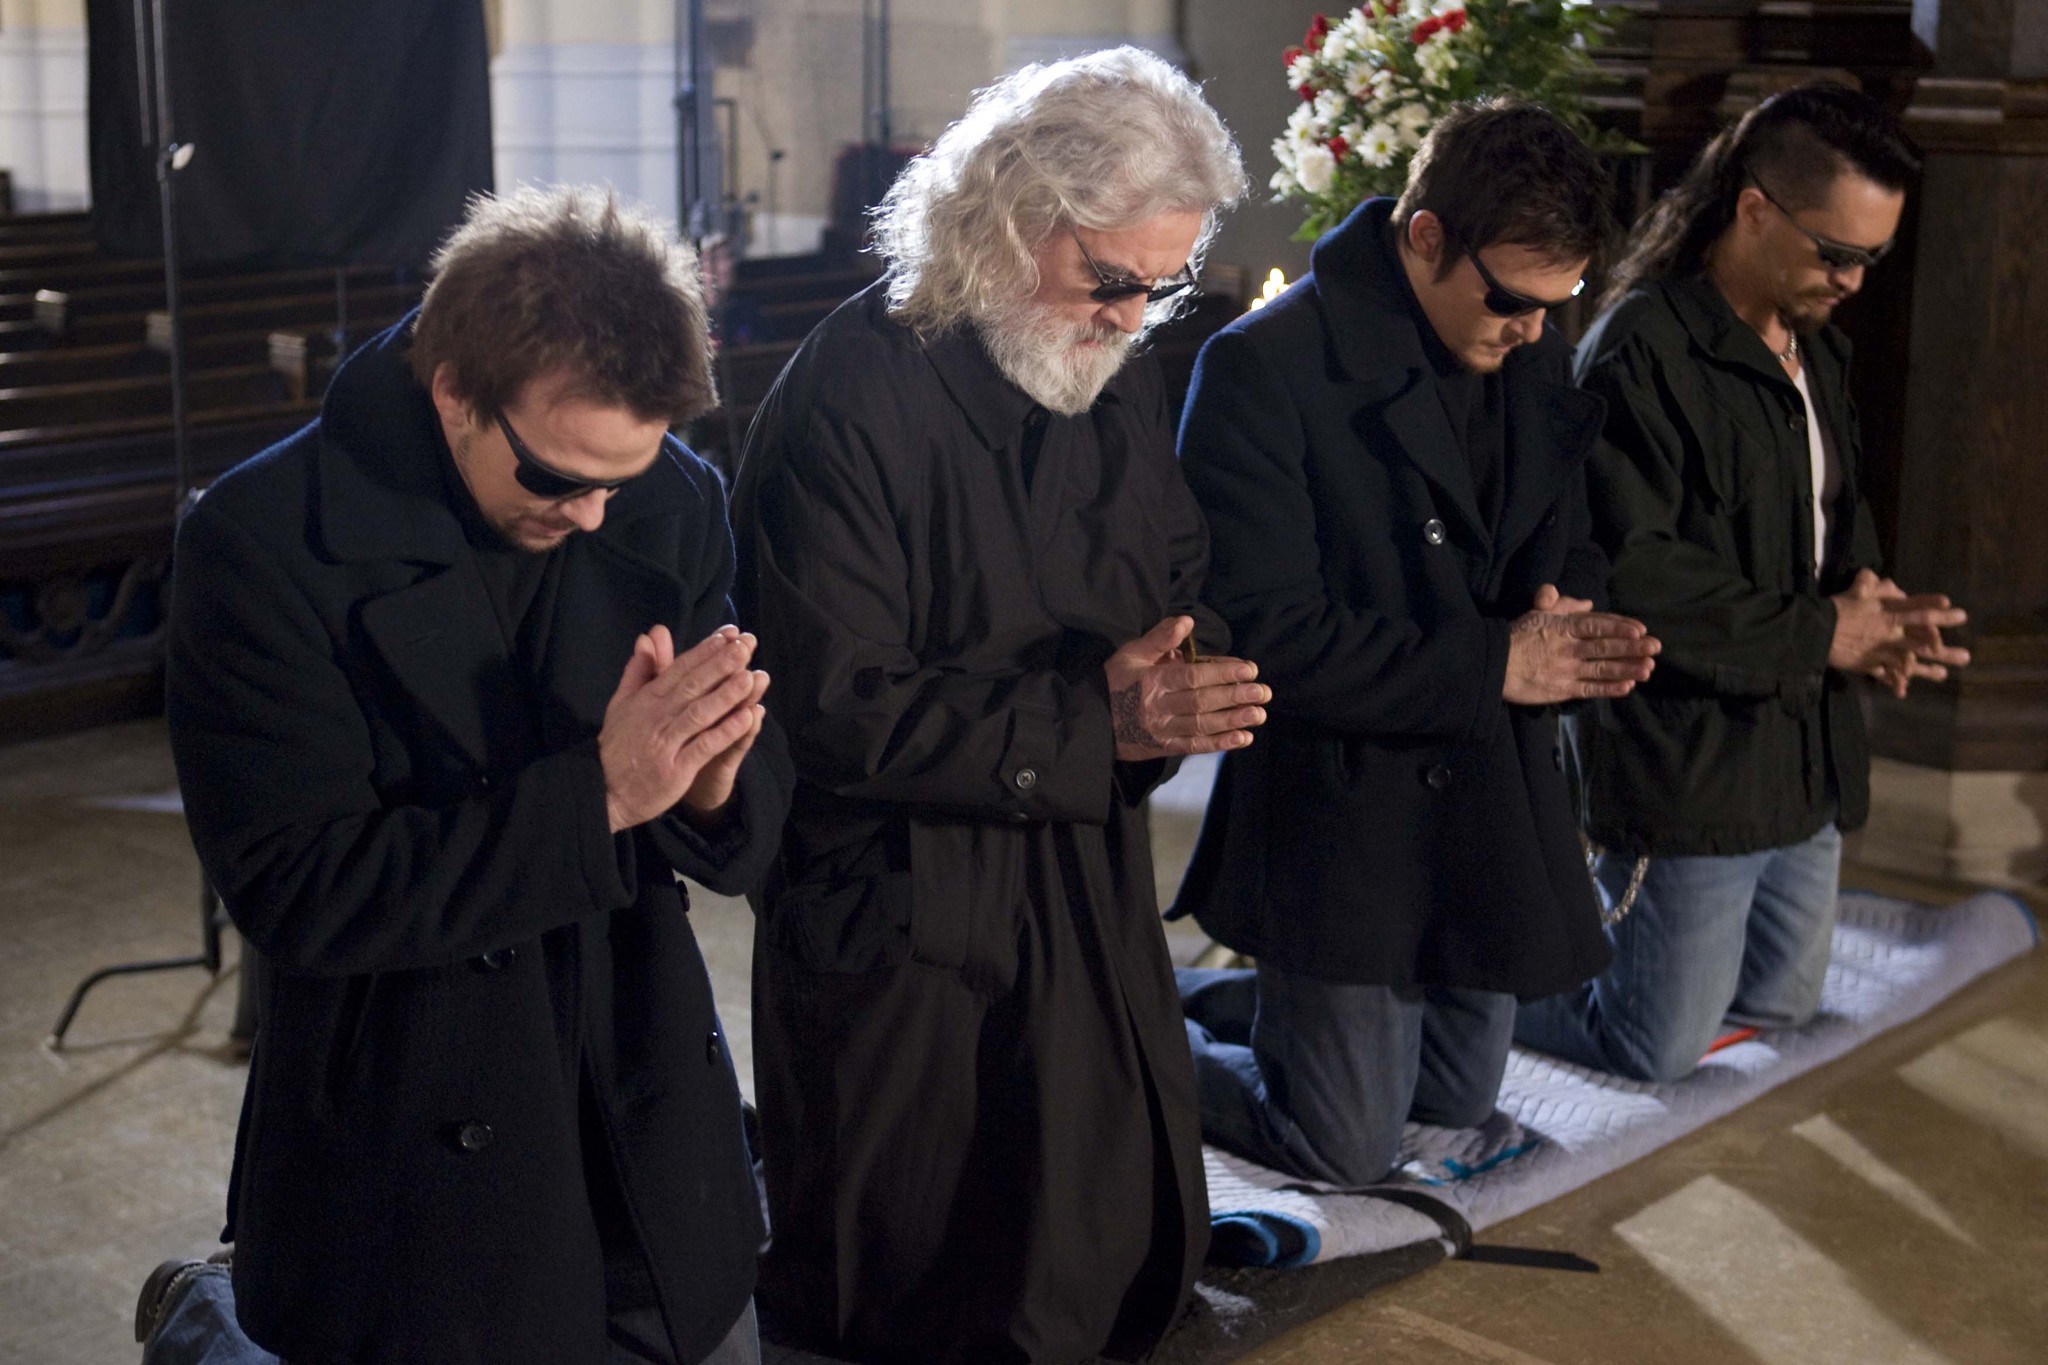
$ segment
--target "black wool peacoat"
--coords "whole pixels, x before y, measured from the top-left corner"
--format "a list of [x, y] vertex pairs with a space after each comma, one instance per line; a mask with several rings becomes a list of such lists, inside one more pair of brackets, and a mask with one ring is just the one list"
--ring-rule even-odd
[[183, 524], [178, 543], [168, 677], [168, 720], [193, 838], [238, 927], [277, 966], [261, 1008], [228, 1203], [238, 1315], [252, 1339], [296, 1362], [560, 1365], [605, 1359], [605, 1282], [579, 1142], [579, 1085], [590, 1088], [679, 1358], [698, 1359], [746, 1306], [762, 1233], [735, 1081], [676, 871], [739, 892], [766, 869], [792, 782], [778, 734], [765, 733], [741, 769], [736, 819], [708, 840], [674, 814], [617, 836], [609, 831], [595, 736], [638, 633], [659, 621], [688, 643], [728, 621], [732, 552], [717, 476], [679, 445], [611, 500], [602, 529], [567, 540], [538, 678], [516, 667], [457, 518], [432, 403], [404, 366], [409, 318], [352, 357], [334, 379], [319, 421], [222, 477]]
[[1385, 231], [1392, 200], [1364, 204], [1313, 249], [1312, 273], [1271, 304], [1224, 329], [1203, 348], [1179, 438], [1184, 470], [1212, 529], [1212, 562], [1204, 598], [1231, 624], [1235, 652], [1257, 662], [1274, 698], [1253, 746], [1227, 755], [1174, 914], [1190, 914], [1227, 946], [1307, 975], [1355, 983], [1445, 985], [1541, 996], [1575, 986], [1609, 960], [1558, 755], [1554, 710], [1511, 706], [1502, 700], [1510, 621], [1529, 609], [1540, 585], [1601, 602], [1608, 564], [1590, 535], [1583, 467], [1601, 425], [1602, 403], [1568, 385], [1569, 348], [1553, 333], [1509, 353], [1503, 374], [1506, 439], [1503, 508], [1491, 526], [1481, 514], [1470, 468], [1433, 386], [1417, 313]]

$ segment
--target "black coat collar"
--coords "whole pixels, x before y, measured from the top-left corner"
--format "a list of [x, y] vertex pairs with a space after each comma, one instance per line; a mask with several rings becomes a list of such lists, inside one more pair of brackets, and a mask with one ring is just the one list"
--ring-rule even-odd
[[1507, 439], [1506, 494], [1498, 527], [1488, 527], [1480, 512], [1469, 463], [1430, 384], [1430, 360], [1420, 329], [1426, 326], [1386, 233], [1395, 200], [1383, 198], [1366, 201], [1313, 248], [1311, 277], [1338, 365], [1360, 386], [1367, 417], [1385, 424], [1403, 455], [1440, 491], [1470, 544], [1512, 550], [1534, 529], [1560, 483], [1582, 465], [1596, 440], [1605, 411], [1599, 399], [1544, 375], [1546, 352], [1559, 351], [1554, 368], [1563, 376], [1562, 342], [1547, 330], [1544, 341], [1512, 350], [1504, 363]]
[[[453, 564], [468, 554], [461, 520], [451, 505], [442, 466], [447, 448], [430, 395], [412, 376], [407, 357], [415, 311], [358, 349], [337, 371], [321, 407], [316, 508], [323, 544], [343, 562], [377, 560]], [[647, 517], [673, 515], [689, 503], [690, 481], [677, 464], [678, 445], [643, 476], [626, 485], [607, 504], [604, 526], [587, 538], [610, 544], [632, 556], [633, 524]], [[671, 573], [656, 561], [646, 567]], [[579, 532], [570, 544], [587, 539]]]
[[[429, 569], [363, 601], [359, 615], [365, 634], [409, 692], [433, 713], [460, 749], [485, 770], [515, 760], [524, 730], [501, 707], [481, 703], [510, 666], [508, 651], [455, 509], [441, 465], [446, 447], [432, 403], [405, 363], [411, 317], [369, 342], [336, 373], [323, 406], [315, 478], [314, 515], [324, 547], [341, 563], [423, 565]], [[599, 531], [574, 534], [557, 552], [563, 559], [548, 653], [539, 679], [545, 744], [552, 749], [597, 725], [637, 635], [657, 622], [679, 627], [691, 609], [678, 568], [682, 536], [699, 528], [682, 516], [702, 495], [679, 462], [679, 445], [645, 475], [622, 488], [608, 503]]]

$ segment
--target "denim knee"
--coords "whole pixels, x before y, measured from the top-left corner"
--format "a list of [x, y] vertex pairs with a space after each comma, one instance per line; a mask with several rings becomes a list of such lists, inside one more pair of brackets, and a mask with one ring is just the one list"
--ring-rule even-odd
[[1613, 1071], [1629, 1079], [1660, 1084], [1675, 1082], [1689, 1076], [1698, 1066], [1717, 1034], [1717, 1027], [1702, 1029], [1674, 1023], [1655, 1033], [1618, 1029], [1609, 1049]]

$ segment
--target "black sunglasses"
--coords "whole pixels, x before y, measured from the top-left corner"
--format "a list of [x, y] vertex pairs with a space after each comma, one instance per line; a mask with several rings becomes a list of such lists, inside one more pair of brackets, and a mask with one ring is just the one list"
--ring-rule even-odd
[[1487, 288], [1484, 304], [1488, 311], [1503, 318], [1515, 318], [1536, 312], [1561, 309], [1582, 293], [1585, 287], [1585, 279], [1580, 279], [1566, 298], [1557, 300], [1541, 300], [1506, 288], [1493, 276], [1479, 256], [1476, 249], [1465, 247], [1464, 251], [1474, 264]]
[[1769, 203], [1780, 212], [1793, 227], [1813, 243], [1823, 266], [1832, 271], [1861, 267], [1867, 269], [1875, 266], [1891, 251], [1896, 241], [1896, 237], [1872, 249], [1855, 247], [1818, 234], [1801, 225], [1789, 210], [1778, 201], [1763, 184], [1752, 175], [1751, 182]]
[[534, 496], [553, 501], [565, 500], [596, 490], [611, 492], [630, 482], [632, 477], [613, 480], [590, 480], [567, 475], [552, 468], [535, 456], [516, 432], [504, 414], [500, 413], [496, 420], [518, 462], [514, 474], [519, 484]]
[[1169, 298], [1194, 286], [1198, 278], [1190, 268], [1175, 276], [1149, 286], [1128, 277], [1107, 274], [1089, 253], [1071, 226], [1069, 230], [1089, 267], [1099, 281], [1098, 287], [1090, 291], [1089, 298], [1100, 303], [1114, 303], [1130, 297], [1143, 295], [1148, 305]]

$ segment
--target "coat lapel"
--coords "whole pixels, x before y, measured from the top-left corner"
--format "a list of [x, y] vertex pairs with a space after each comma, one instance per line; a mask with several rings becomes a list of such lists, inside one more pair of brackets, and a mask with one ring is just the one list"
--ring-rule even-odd
[[[411, 567], [409, 581], [365, 600], [359, 618], [369, 642], [411, 702], [432, 717], [463, 757], [482, 770], [528, 760], [531, 741], [530, 687], [520, 678], [450, 499], [443, 442], [431, 402], [402, 362], [407, 323], [401, 323], [352, 357], [333, 381], [323, 414], [315, 516], [326, 548], [338, 561]], [[665, 461], [615, 496], [599, 532], [572, 536], [559, 552], [565, 556], [543, 670], [544, 741], [552, 745], [575, 739], [599, 725], [636, 635], [659, 621], [677, 629], [688, 613], [676, 570], [679, 498], [690, 485], [680, 469]]]
[[[1377, 425], [1383, 426], [1395, 449], [1436, 488], [1438, 508], [1452, 514], [1468, 543], [1484, 552], [1490, 549], [1493, 536], [1479, 509], [1470, 463], [1457, 441], [1443, 407], [1425, 370], [1408, 371], [1408, 386], [1375, 407], [1370, 405], [1360, 412], [1367, 432]], [[1370, 443], [1379, 446], [1385, 437]]]
[[1393, 200], [1370, 200], [1318, 244], [1312, 254], [1313, 277], [1334, 352], [1341, 367], [1363, 387], [1354, 427], [1376, 453], [1389, 444], [1437, 489], [1439, 509], [1449, 512], [1473, 547], [1490, 548], [1491, 532], [1480, 512], [1470, 466], [1430, 380], [1429, 364], [1396, 262], [1383, 242]]
[[410, 586], [366, 601], [359, 617], [370, 644], [395, 677], [402, 691], [436, 721], [455, 748], [478, 768], [488, 770], [506, 762], [521, 747], [529, 730], [521, 709], [506, 705], [507, 686], [518, 686], [503, 637], [474, 562], [467, 559], [434, 573]]
[[[673, 568], [665, 568], [601, 533], [595, 536], [575, 535], [561, 551], [565, 557], [541, 675], [541, 693], [545, 700], [541, 737], [549, 748], [573, 742], [599, 729], [637, 637], [658, 622], [678, 631], [690, 616], [683, 585]], [[679, 654], [697, 642], [679, 637], [673, 642]]]
[[1517, 375], [1512, 365], [1505, 379], [1506, 486], [1497, 538], [1503, 560], [1514, 553], [1541, 524], [1566, 480], [1578, 474], [1596, 441], [1604, 416], [1604, 406], [1598, 398], [1568, 385], [1551, 383], [1533, 374]]

